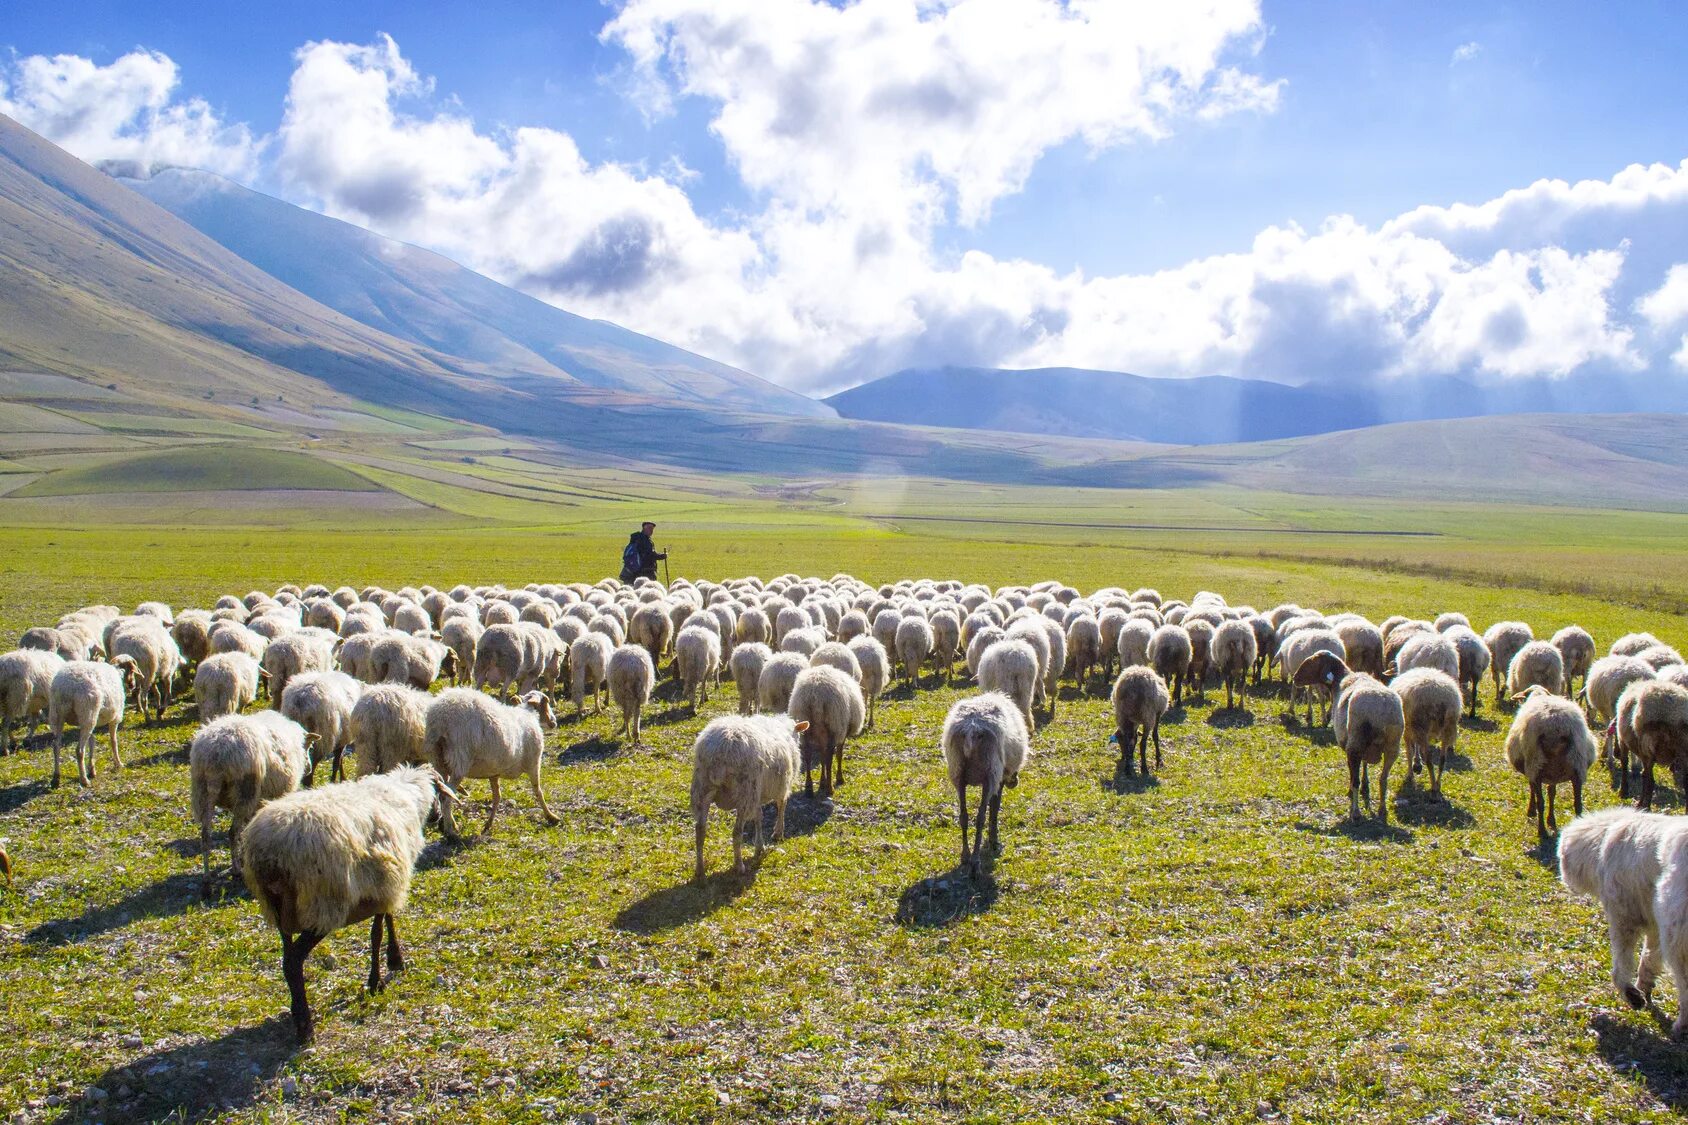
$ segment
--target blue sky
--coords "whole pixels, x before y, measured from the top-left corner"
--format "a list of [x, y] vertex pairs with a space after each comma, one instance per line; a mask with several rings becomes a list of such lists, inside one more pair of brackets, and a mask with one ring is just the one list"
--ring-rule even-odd
[[[1080, 108], [1068, 127], [1037, 125], [1071, 110], [1063, 101], [1154, 100], [1104, 69], [1053, 92], [1033, 84], [993, 118], [996, 130], [1027, 134], [1018, 151], [961, 155], [959, 172], [935, 168], [955, 152], [876, 125], [854, 138], [849, 118], [803, 137], [800, 158], [765, 121], [730, 140], [710, 128], [740, 108], [751, 118], [766, 100], [836, 99], [838, 86], [805, 90], [800, 66], [771, 94], [753, 71], [756, 52], [803, 35], [840, 54], [920, 70], [924, 55], [912, 32], [906, 53], [832, 20], [816, 0], [765, 0], [733, 14], [704, 0], [638, 0], [632, 4], [480, 3], [472, 9], [389, 3], [257, 5], [231, 20], [226, 4], [9, 3], [0, 42], [11, 53], [8, 109], [36, 127], [51, 120], [29, 97], [22, 66], [31, 56], [77, 56], [102, 69], [140, 47], [175, 64], [170, 106], [201, 98], [218, 126], [244, 126], [252, 147], [204, 162], [265, 190], [440, 250], [567, 306], [614, 319], [821, 390], [907, 362], [1072, 362], [1176, 374], [1250, 374], [1289, 379], [1343, 374], [1261, 349], [1265, 332], [1238, 300], [1288, 320], [1307, 313], [1270, 304], [1280, 290], [1321, 283], [1364, 293], [1371, 284], [1357, 267], [1325, 267], [1335, 242], [1404, 278], [1423, 268], [1436, 276], [1378, 297], [1359, 317], [1335, 297], [1309, 323], [1336, 336], [1315, 354], [1353, 355], [1342, 333], [1395, 332], [1399, 346], [1354, 378], [1451, 371], [1498, 377], [1668, 363], [1677, 339], [1670, 291], [1644, 324], [1627, 308], [1665, 284], [1673, 251], [1645, 246], [1646, 277], [1629, 267], [1658, 214], [1571, 246], [1549, 230], [1459, 247], [1454, 266], [1373, 246], [1391, 220], [1424, 206], [1486, 202], [1545, 180], [1609, 182], [1629, 164], [1679, 166], [1688, 155], [1688, 20], [1679, 5], [1312, 3], [1219, 4], [1221, 17], [1142, 32], [1150, 50], [1212, 49], [1212, 57], [1185, 78], [1187, 100], [1150, 125]], [[422, 209], [390, 210], [330, 169], [356, 155], [288, 120], [288, 93], [302, 73], [294, 52], [310, 41], [370, 49], [386, 35], [394, 51], [345, 59], [344, 74], [388, 73], [386, 105], [408, 123], [468, 122], [451, 137], [477, 171], [461, 181], [415, 157]], [[509, 230], [492, 217], [516, 207], [506, 182], [471, 210], [464, 193], [570, 163], [553, 151], [529, 165], [512, 139], [519, 128], [566, 138], [580, 160], [547, 203]], [[1545, 324], [1591, 293], [1611, 306], [1604, 325], [1584, 325], [1576, 338], [1485, 353], [1497, 316]], [[546, 288], [557, 264], [650, 254], [636, 291]], [[1300, 228], [1306, 277], [1232, 276], [1265, 231]], [[910, 278], [899, 298], [829, 293], [823, 270]], [[151, 120], [142, 113], [104, 151], [100, 137], [54, 136], [88, 159], [130, 154]], [[1038, 27], [1071, 24], [1078, 14], [1042, 0], [999, 0]], [[1206, 308], [1144, 287], [1162, 270], [1212, 297]], [[1128, 325], [1096, 313], [1105, 300], [1138, 300], [1158, 311]], [[548, 230], [568, 231], [547, 261], [527, 261], [520, 246]], [[890, 247], [881, 265], [831, 254], [839, 242]], [[1250, 79], [1241, 100], [1216, 106], [1214, 92], [1228, 69]], [[1322, 223], [1351, 215], [1373, 242], [1347, 235], [1321, 243]], [[692, 320], [697, 294], [736, 285], [735, 299]], [[1550, 293], [1561, 262], [1496, 256], [1568, 254], [1562, 292]], [[344, 88], [315, 87], [330, 123]], [[1067, 60], [1015, 59], [1065, 79]], [[1462, 286], [1487, 305], [1442, 310]], [[734, 37], [700, 79], [699, 52]], [[664, 36], [656, 53], [635, 57], [640, 32]], [[1168, 331], [1189, 336], [1172, 349], [1146, 339]], [[969, 189], [984, 196], [977, 214], [963, 214]], [[1140, 33], [1114, 32], [1123, 58]], [[697, 274], [694, 290], [659, 279]], [[394, 147], [387, 161], [401, 167], [413, 157]], [[619, 13], [623, 31], [600, 38]], [[887, 144], [903, 154], [876, 164]]]

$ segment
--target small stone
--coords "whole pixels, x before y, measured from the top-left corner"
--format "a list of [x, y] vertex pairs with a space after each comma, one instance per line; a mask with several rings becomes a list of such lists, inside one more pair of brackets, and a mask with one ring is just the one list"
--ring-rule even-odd
[[50, 1107], [56, 1107], [63, 1104], [64, 1100], [63, 1095], [54, 1093], [45, 1097], [45, 1104]]
[[83, 1096], [86, 1101], [97, 1103], [105, 1101], [109, 1096], [106, 1090], [97, 1086], [90, 1086], [85, 1091]]
[[591, 962], [594, 967], [601, 970], [608, 969], [610, 966], [609, 958], [605, 955], [600, 953], [592, 956]]
[[131, 1033], [122, 1037], [121, 1044], [124, 1048], [131, 1049], [137, 1049], [142, 1047], [144, 1043], [143, 1037], [138, 1034]]
[[1123, 1100], [1123, 1095], [1117, 1091], [1111, 1091], [1104, 1096], [1104, 1102], [1111, 1104], [1117, 1103]]
[[725, 1106], [732, 1104], [731, 1096], [725, 1091], [716, 1089], [715, 1094], [718, 1104]]
[[1409, 1044], [1405, 1042], [1395, 1042], [1390, 1045], [1388, 1049], [1392, 1053], [1400, 1055], [1408, 1053], [1410, 1049]]
[[578, 1115], [575, 1119], [576, 1125], [598, 1125], [598, 1116], [594, 1113], [589, 1112]]
[[1262, 1100], [1256, 1104], [1255, 1111], [1258, 1117], [1265, 1118], [1274, 1115], [1275, 1111], [1274, 1107], [1270, 1101]]
[[288, 1076], [281, 1081], [281, 1091], [283, 1096], [290, 1099], [297, 1096], [299, 1088], [296, 1078]]
[[833, 1094], [824, 1094], [820, 1096], [819, 1101], [822, 1107], [829, 1110], [836, 1110], [842, 1106], [842, 1099], [839, 1095]]

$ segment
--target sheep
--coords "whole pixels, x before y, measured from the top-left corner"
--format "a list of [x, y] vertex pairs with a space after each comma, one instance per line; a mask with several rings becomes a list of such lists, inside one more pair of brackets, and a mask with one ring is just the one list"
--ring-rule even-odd
[[187, 610], [177, 616], [170, 627], [170, 632], [185, 663], [193, 667], [210, 654], [209, 637], [213, 622], [209, 613], [202, 610]]
[[877, 699], [891, 680], [891, 666], [889, 657], [882, 645], [872, 636], [864, 634], [851, 639], [846, 645], [856, 659], [860, 669], [860, 683], [868, 709], [867, 728], [873, 728], [875, 720]]
[[735, 644], [768, 644], [772, 638], [772, 630], [768, 617], [760, 608], [748, 607], [739, 616], [735, 631]]
[[[1343, 676], [1349, 671], [1346, 667], [1346, 651], [1338, 634], [1327, 628], [1312, 627], [1298, 630], [1286, 637], [1279, 650], [1279, 664], [1286, 680], [1290, 684], [1289, 709], [1291, 714], [1302, 693], [1310, 687], [1324, 695], [1328, 710], [1334, 699], [1334, 693], [1341, 681], [1340, 677], [1333, 680], [1321, 674], [1317, 679], [1299, 675], [1304, 663], [1320, 651], [1334, 657], [1344, 665]], [[1309, 697], [1308, 706], [1308, 722], [1311, 726], [1312, 701]]]
[[[998, 820], [1003, 789], [1016, 787], [1030, 752], [1029, 736], [1020, 705], [1001, 693], [988, 692], [955, 702], [946, 716], [941, 742], [947, 775], [957, 794], [961, 840], [960, 865], [968, 867], [972, 875], [978, 875], [987, 810], [989, 818], [989, 845], [993, 853], [999, 849]], [[966, 787], [978, 786], [980, 793], [973, 843], [969, 849]]]
[[1117, 655], [1122, 668], [1149, 664], [1148, 650], [1154, 632], [1157, 626], [1144, 619], [1136, 618], [1130, 618], [1121, 626], [1116, 646]]
[[1039, 675], [1038, 653], [1026, 639], [1017, 637], [1009, 637], [987, 648], [979, 662], [978, 681], [984, 692], [1000, 694], [1012, 700], [1019, 709], [1028, 734], [1037, 728], [1033, 710]]
[[1564, 670], [1564, 683], [1559, 693], [1568, 696], [1572, 695], [1575, 679], [1581, 675], [1586, 685], [1587, 674], [1594, 658], [1596, 647], [1593, 637], [1585, 630], [1574, 624], [1555, 632], [1550, 643], [1560, 652]]
[[841, 615], [837, 631], [837, 640], [841, 643], [847, 644], [856, 637], [868, 633], [870, 627], [866, 614], [858, 609], [852, 609]]
[[152, 719], [159, 719], [172, 701], [172, 684], [181, 663], [181, 653], [176, 643], [157, 617], [147, 616], [114, 623], [107, 646], [112, 658], [127, 656], [134, 662], [136, 669], [135, 702], [144, 722], [147, 718], [150, 703]]
[[1646, 632], [1627, 634], [1615, 641], [1609, 651], [1609, 655], [1624, 656], [1636, 656], [1650, 648], [1662, 644], [1653, 634]]
[[389, 973], [403, 971], [405, 963], [393, 916], [404, 908], [414, 868], [424, 846], [423, 826], [452, 795], [432, 768], [411, 766], [388, 774], [280, 797], [260, 809], [247, 826], [240, 848], [245, 881], [265, 918], [283, 937], [283, 975], [290, 992], [290, 1011], [297, 1041], [303, 1047], [314, 1039], [314, 1018], [305, 992], [303, 964], [310, 951], [328, 935], [345, 926], [372, 919], [369, 992], [382, 989], [378, 960], [383, 928], [386, 934], [386, 962]]
[[742, 850], [746, 826], [754, 822], [756, 829], [756, 856], [759, 860], [765, 849], [761, 810], [769, 802], [775, 805], [774, 841], [785, 839], [785, 808], [800, 766], [798, 739], [808, 726], [782, 715], [759, 716], [722, 716], [709, 721], [694, 741], [691, 800], [695, 837], [694, 880], [705, 880], [704, 850], [709, 812], [712, 806], [734, 813], [734, 873], [746, 874]]
[[1441, 672], [1457, 681], [1460, 669], [1458, 649], [1445, 633], [1432, 632], [1412, 634], [1397, 652], [1391, 673], [1396, 676], [1418, 668], [1430, 668]]
[[[401, 684], [380, 684], [363, 688], [351, 712], [348, 727], [350, 744], [356, 751], [359, 777], [388, 772], [404, 765], [423, 764], [427, 758], [424, 742], [426, 715], [433, 696]], [[341, 756], [338, 752], [332, 770], [334, 776], [344, 776]]]
[[[1662, 962], [1671, 972], [1678, 996], [1678, 1013], [1670, 1031], [1675, 1038], [1688, 1034], [1688, 887], [1683, 881], [1688, 870], [1688, 820], [1619, 807], [1600, 810], [1576, 818], [1560, 835], [1558, 854], [1561, 878], [1567, 889], [1599, 900], [1607, 921], [1612, 964], [1611, 981], [1620, 998], [1633, 1009], [1648, 1007]], [[1643, 938], [1640, 963], [1636, 959], [1637, 942]]]
[[1114, 667], [1119, 658], [1119, 633], [1129, 619], [1125, 610], [1116, 606], [1111, 606], [1102, 610], [1097, 616], [1098, 631], [1100, 635], [1100, 655], [1103, 683], [1111, 683], [1114, 678]]
[[272, 707], [279, 707], [289, 679], [303, 672], [332, 670], [334, 660], [334, 641], [324, 633], [301, 630], [272, 640], [265, 649], [260, 664], [267, 675], [266, 681]]
[[848, 739], [861, 733], [865, 719], [865, 704], [859, 684], [844, 672], [829, 666], [811, 666], [798, 673], [791, 690], [787, 710], [788, 716], [803, 726], [800, 744], [805, 796], [813, 796], [812, 774], [817, 765], [821, 772], [821, 797], [830, 798], [835, 787], [843, 784], [844, 747]]
[[0, 754], [8, 753], [17, 746], [12, 733], [14, 725], [25, 721], [29, 724], [25, 742], [33, 739], [40, 722], [49, 710], [52, 679], [67, 663], [55, 652], [19, 649], [0, 656], [0, 725]]
[[598, 633], [607, 637], [611, 642], [613, 647], [617, 647], [626, 642], [626, 632], [621, 623], [614, 617], [601, 615], [591, 618], [586, 627], [588, 631]]
[[896, 632], [903, 618], [902, 614], [893, 608], [886, 608], [873, 615], [869, 632], [889, 654], [896, 652]]
[[235, 651], [210, 655], [200, 662], [194, 674], [193, 688], [199, 720], [204, 723], [238, 712], [255, 701], [261, 673], [258, 663], [247, 653]]
[[1255, 614], [1244, 619], [1253, 632], [1256, 643], [1256, 657], [1253, 675], [1253, 683], [1258, 686], [1276, 658], [1278, 648], [1274, 629], [1269, 619], [1263, 615]]
[[[1389, 685], [1401, 699], [1404, 716], [1404, 739], [1408, 760], [1409, 776], [1416, 774], [1421, 765], [1427, 769], [1432, 794], [1440, 796], [1442, 779], [1450, 756], [1455, 752], [1460, 719], [1464, 703], [1458, 682], [1441, 671], [1420, 666], [1396, 676]], [[1437, 747], [1436, 758], [1431, 758], [1430, 749], [1433, 742]]]
[[1006, 630], [1008, 639], [1020, 640], [1031, 647], [1037, 659], [1038, 674], [1034, 689], [1033, 706], [1044, 701], [1046, 693], [1046, 685], [1053, 656], [1050, 644], [1050, 635], [1043, 627], [1044, 618], [1022, 616], [1010, 622]]
[[461, 680], [471, 677], [479, 641], [485, 630], [478, 621], [470, 617], [457, 616], [445, 620], [440, 626], [440, 641], [451, 649], [456, 658], [450, 671], [453, 686], [458, 686]]
[[1390, 630], [1383, 631], [1384, 641], [1384, 662], [1386, 670], [1397, 665], [1398, 655], [1407, 642], [1415, 636], [1432, 634], [1436, 633], [1430, 623], [1419, 620], [1400, 620]]
[[718, 632], [713, 628], [696, 625], [682, 628], [674, 643], [676, 663], [687, 701], [693, 715], [707, 698], [708, 683], [715, 678], [721, 661], [721, 644]]
[[1503, 679], [1507, 676], [1512, 660], [1519, 650], [1534, 640], [1533, 631], [1527, 623], [1513, 621], [1502, 621], [1493, 625], [1482, 635], [1491, 652], [1491, 672], [1494, 682], [1497, 706], [1501, 705], [1508, 696], [1504, 691]]
[[761, 642], [741, 642], [735, 648], [730, 660], [730, 668], [738, 693], [738, 713], [742, 715], [756, 714], [758, 708], [758, 684], [763, 668], [773, 655], [767, 645]]
[[1632, 758], [1637, 762], [1641, 775], [1638, 809], [1650, 809], [1655, 792], [1654, 766], [1662, 763], [1670, 770], [1679, 791], [1688, 794], [1688, 690], [1668, 681], [1654, 679], [1636, 681], [1625, 690], [1618, 703], [1615, 731], [1622, 779], [1621, 796], [1627, 797], [1628, 767]]
[[653, 662], [653, 668], [667, 650], [674, 633], [673, 622], [666, 609], [659, 602], [641, 606], [628, 621], [628, 638], [632, 643], [644, 648]]
[[1337, 692], [1341, 684], [1351, 671], [1340, 657], [1326, 649], [1319, 649], [1299, 662], [1292, 678], [1289, 715], [1293, 717], [1296, 697], [1301, 696], [1306, 698], [1308, 706], [1306, 724], [1312, 726], [1313, 703], [1316, 696], [1325, 702], [1325, 711], [1321, 719], [1321, 725], [1328, 723]]
[[1066, 635], [1067, 666], [1082, 693], [1086, 678], [1092, 669], [1104, 666], [1104, 652], [1102, 628], [1099, 621], [1093, 616], [1079, 615], [1067, 626]]
[[1517, 651], [1507, 671], [1508, 694], [1516, 697], [1532, 686], [1538, 685], [1555, 694], [1562, 693], [1565, 680], [1563, 661], [1557, 648], [1548, 642], [1531, 641]]
[[95, 774], [94, 741], [97, 731], [103, 727], [108, 730], [115, 770], [124, 768], [117, 735], [124, 716], [125, 695], [138, 687], [139, 675], [134, 660], [126, 655], [119, 655], [109, 664], [91, 661], [67, 661], [55, 673], [49, 687], [49, 728], [54, 747], [53, 788], [60, 786], [64, 727], [68, 724], [78, 727], [76, 758], [79, 781], [84, 787], [91, 786]]
[[569, 646], [569, 660], [571, 695], [577, 718], [584, 715], [584, 702], [587, 686], [591, 687], [595, 715], [602, 712], [602, 696], [607, 694], [608, 664], [614, 648], [607, 637], [594, 633], [583, 633]]
[[612, 651], [607, 667], [609, 695], [621, 711], [622, 723], [618, 733], [630, 733], [634, 746], [641, 746], [642, 722], [642, 708], [649, 702], [655, 682], [655, 666], [648, 650], [640, 644], [621, 645]]
[[815, 626], [789, 630], [780, 642], [779, 646], [780, 652], [795, 653], [809, 658], [826, 642], [824, 632]]
[[1212, 660], [1211, 649], [1216, 627], [1203, 616], [1186, 615], [1179, 625], [1188, 634], [1190, 641], [1190, 660], [1186, 683], [1193, 685], [1195, 697], [1205, 703], [1205, 682]]
[[254, 715], [227, 715], [203, 726], [193, 736], [189, 748], [191, 812], [200, 830], [203, 864], [202, 893], [208, 897], [212, 886], [210, 841], [216, 808], [228, 808], [231, 816], [229, 839], [233, 873], [241, 874], [241, 831], [263, 803], [297, 789], [308, 767], [314, 737], [293, 721], [268, 710]]
[[388, 632], [371, 649], [369, 669], [371, 678], [376, 682], [394, 682], [405, 683], [419, 690], [426, 690], [443, 675], [450, 675], [454, 681], [457, 677], [456, 651], [432, 637], [401, 632]]
[[977, 678], [979, 663], [984, 653], [992, 645], [1006, 637], [1004, 630], [991, 624], [976, 630], [968, 643], [965, 662], [970, 677]]
[[1148, 743], [1152, 735], [1156, 749], [1155, 768], [1162, 767], [1162, 752], [1158, 729], [1160, 721], [1170, 706], [1170, 695], [1164, 680], [1150, 668], [1141, 665], [1124, 668], [1112, 687], [1111, 698], [1116, 727], [1114, 738], [1120, 749], [1120, 760], [1126, 774], [1132, 774], [1134, 749], [1140, 756], [1142, 772], [1146, 778], [1150, 772], [1147, 754]]
[[1385, 674], [1384, 645], [1382, 633], [1368, 621], [1360, 618], [1349, 618], [1332, 625], [1344, 645], [1344, 662], [1355, 671], [1362, 671], [1379, 678]]
[[471, 682], [476, 690], [487, 690], [489, 686], [497, 689], [501, 701], [508, 699], [511, 693], [527, 681], [538, 655], [535, 639], [515, 622], [502, 622], [486, 626], [477, 641]]
[[1185, 678], [1189, 671], [1192, 657], [1192, 646], [1190, 635], [1180, 624], [1167, 624], [1156, 629], [1151, 637], [1147, 651], [1147, 664], [1163, 679], [1171, 684], [1172, 706], [1180, 705]]
[[934, 646], [933, 630], [927, 620], [920, 616], [906, 616], [899, 621], [894, 637], [895, 649], [903, 678], [911, 688], [919, 687], [919, 676], [921, 668]]
[[1660, 671], [1669, 666], [1684, 664], [1684, 660], [1677, 650], [1667, 645], [1657, 645], [1644, 650], [1636, 658], [1647, 664], [1656, 671]]
[[782, 653], [773, 654], [763, 666], [758, 679], [758, 704], [761, 711], [772, 713], [784, 712], [788, 707], [791, 693], [799, 674], [810, 666], [808, 658], [798, 653]]
[[1209, 643], [1210, 661], [1225, 683], [1227, 694], [1227, 709], [1246, 704], [1249, 671], [1256, 665], [1258, 655], [1257, 638], [1254, 630], [1247, 619], [1236, 618], [1225, 621], [1215, 630]]
[[1365, 673], [1351, 673], [1341, 681], [1331, 713], [1334, 738], [1346, 755], [1349, 775], [1350, 817], [1356, 821], [1361, 817], [1361, 797], [1370, 808], [1368, 767], [1382, 763], [1378, 778], [1378, 818], [1387, 824], [1389, 802], [1387, 786], [1389, 772], [1399, 753], [1405, 725], [1402, 701], [1390, 688]]
[[1457, 679], [1463, 691], [1469, 689], [1469, 713], [1474, 719], [1477, 712], [1481, 683], [1489, 668], [1492, 657], [1488, 647], [1481, 637], [1468, 627], [1455, 624], [1442, 633], [1453, 644], [1458, 658], [1459, 669]]
[[1458, 612], [1443, 612], [1434, 619], [1433, 626], [1436, 631], [1442, 633], [1455, 626], [1470, 627], [1470, 621], [1466, 615]]
[[[465, 778], [490, 778], [491, 788], [490, 809], [480, 835], [489, 836], [501, 801], [500, 781], [527, 776], [546, 825], [556, 825], [560, 821], [548, 807], [541, 781], [546, 731], [556, 726], [549, 698], [537, 690], [522, 695], [518, 706], [503, 704], [470, 687], [445, 689], [429, 704], [425, 719], [424, 745], [431, 765], [438, 771], [446, 786], [454, 791]], [[441, 831], [454, 842], [460, 838], [453, 813], [453, 803], [446, 803]]]
[[1581, 816], [1583, 785], [1596, 754], [1593, 737], [1581, 711], [1575, 704], [1538, 685], [1527, 690], [1515, 702], [1520, 703], [1505, 743], [1507, 762], [1530, 783], [1530, 798], [1526, 816], [1536, 821], [1539, 838], [1545, 840], [1550, 828], [1557, 833], [1555, 809], [1557, 786], [1566, 781], [1571, 782], [1576, 814]]
[[351, 742], [351, 715], [364, 687], [361, 682], [339, 671], [302, 673], [291, 680], [283, 696], [281, 713], [316, 737], [303, 781], [307, 787], [313, 784], [315, 767], [326, 758], [332, 758], [330, 780], [337, 781], [343, 777], [343, 752]]
[[87, 660], [104, 653], [104, 647], [99, 637], [72, 627], [37, 627], [26, 630], [19, 639], [19, 650], [52, 652], [67, 662]]
[[1043, 669], [1042, 690], [1049, 709], [1048, 722], [1054, 722], [1059, 690], [1059, 679], [1065, 670], [1067, 655], [1066, 634], [1061, 625], [1048, 617], [1034, 619], [1034, 623], [1042, 626], [1049, 649], [1049, 658]]

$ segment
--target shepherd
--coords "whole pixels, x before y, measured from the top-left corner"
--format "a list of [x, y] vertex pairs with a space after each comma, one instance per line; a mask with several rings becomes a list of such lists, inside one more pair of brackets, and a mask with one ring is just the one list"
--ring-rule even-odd
[[639, 577], [655, 580], [657, 573], [657, 562], [667, 559], [667, 554], [656, 551], [652, 538], [656, 526], [655, 522], [645, 521], [640, 530], [632, 533], [623, 553], [623, 564], [619, 579], [624, 583], [631, 584]]

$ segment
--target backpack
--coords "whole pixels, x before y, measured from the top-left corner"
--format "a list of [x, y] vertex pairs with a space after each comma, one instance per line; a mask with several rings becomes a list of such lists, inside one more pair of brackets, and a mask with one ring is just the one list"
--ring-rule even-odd
[[640, 553], [636, 542], [629, 542], [623, 552], [623, 572], [637, 574], [641, 565]]

